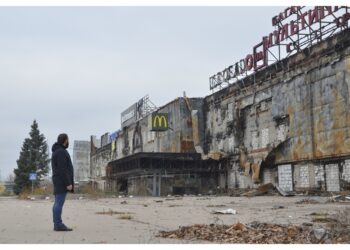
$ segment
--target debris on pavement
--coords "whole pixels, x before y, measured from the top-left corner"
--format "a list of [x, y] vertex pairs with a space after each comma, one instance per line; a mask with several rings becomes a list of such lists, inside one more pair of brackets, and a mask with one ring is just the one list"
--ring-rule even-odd
[[248, 197], [259, 196], [264, 195], [274, 190], [274, 185], [271, 183], [266, 184], [262, 185], [255, 189], [244, 193], [241, 195], [244, 196]]
[[312, 232], [316, 239], [320, 241], [321, 240], [323, 239], [326, 234], [326, 230], [323, 228], [317, 228], [312, 231]]
[[119, 219], [126, 220], [130, 220], [134, 218], [129, 214], [123, 214], [125, 215], [121, 215], [117, 218]]
[[125, 200], [120, 203], [121, 204], [128, 204], [127, 201], [126, 202]]
[[214, 205], [216, 204], [209, 204], [211, 205], [207, 205], [207, 207], [226, 207], [226, 205], [220, 204]]
[[116, 214], [121, 215], [130, 214], [129, 212], [125, 212], [113, 211], [112, 209], [108, 209], [106, 212], [103, 208], [103, 211], [101, 212], [96, 212], [96, 214], [103, 215], [111, 215], [111, 216]]
[[204, 197], [202, 198], [198, 198], [195, 200], [210, 200], [212, 199], [208, 197]]
[[294, 203], [299, 204], [317, 204], [321, 203], [321, 199], [320, 201], [319, 197], [314, 197], [310, 198], [305, 198], [300, 200]]
[[349, 243], [348, 231], [334, 233], [330, 230], [319, 228], [313, 229], [309, 227], [304, 227], [293, 225], [285, 225], [254, 222], [246, 225], [239, 223], [231, 225], [226, 225], [212, 224], [208, 225], [198, 224], [190, 226], [185, 226], [173, 231], [160, 231], [157, 237], [176, 239], [195, 240], [201, 240], [220, 243], [242, 243], [265, 244], [287, 244], [330, 243]]
[[319, 213], [311, 213], [313, 214], [309, 214], [314, 218], [312, 218], [312, 222], [317, 223], [337, 223], [340, 222], [336, 219], [331, 217], [329, 217], [327, 213], [323, 214]]
[[233, 215], [237, 214], [237, 211], [233, 209], [229, 208], [230, 209], [220, 210], [215, 210], [211, 213], [216, 214], [233, 214]]
[[274, 186], [276, 187], [276, 189], [280, 195], [284, 196], [285, 197], [293, 196], [295, 195], [294, 192], [289, 192], [282, 190], [278, 185]]
[[174, 204], [170, 205], [167, 207], [181, 207], [183, 205], [179, 205]]
[[275, 205], [271, 208], [274, 210], [279, 209], [284, 209], [285, 207], [281, 205]]
[[309, 227], [313, 226], [313, 223], [305, 222], [301, 224], [303, 225], [301, 226]]
[[328, 202], [350, 202], [350, 195], [348, 194], [341, 194], [337, 195], [332, 195], [332, 196], [328, 198]]

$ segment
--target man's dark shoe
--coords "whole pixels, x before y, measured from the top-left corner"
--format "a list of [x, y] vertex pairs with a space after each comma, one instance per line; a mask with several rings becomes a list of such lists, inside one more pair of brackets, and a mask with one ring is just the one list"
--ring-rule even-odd
[[63, 224], [63, 225], [55, 227], [54, 226], [54, 231], [73, 231], [73, 229], [69, 228]]

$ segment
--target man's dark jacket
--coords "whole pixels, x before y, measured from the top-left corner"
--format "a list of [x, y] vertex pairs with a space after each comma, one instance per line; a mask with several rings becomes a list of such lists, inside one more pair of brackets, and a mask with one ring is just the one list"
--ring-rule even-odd
[[67, 187], [72, 184], [73, 188], [71, 192], [74, 192], [74, 174], [72, 162], [70, 156], [68, 152], [63, 145], [56, 143], [52, 146], [52, 159], [51, 157], [52, 173], [53, 173], [52, 177], [54, 188], [54, 194], [59, 194], [68, 192]]

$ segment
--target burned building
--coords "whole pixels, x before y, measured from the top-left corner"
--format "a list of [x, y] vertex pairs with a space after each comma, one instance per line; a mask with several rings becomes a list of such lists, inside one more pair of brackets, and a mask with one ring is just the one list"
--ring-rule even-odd
[[92, 169], [98, 174], [93, 175], [101, 180], [101, 189], [141, 195], [165, 195], [173, 193], [197, 193], [201, 190], [208, 190], [215, 189], [217, 185], [213, 161], [202, 159], [202, 146], [204, 142], [203, 107], [203, 99], [182, 97], [154, 110], [135, 122], [129, 123], [111, 139], [110, 143], [94, 150], [91, 156]]
[[[223, 82], [229, 85], [204, 98], [193, 98], [181, 97], [161, 107], [139, 115], [140, 102], [133, 105], [123, 113], [121, 130], [101, 148], [92, 148], [91, 161], [92, 176], [100, 180], [100, 188], [111, 191], [139, 195], [157, 195], [216, 192], [218, 188], [222, 190], [251, 188], [264, 183], [272, 183], [285, 191], [300, 191], [312, 189], [335, 192], [350, 189], [350, 115], [349, 111], [350, 77], [350, 31], [348, 27], [349, 14], [347, 7], [333, 8], [318, 6], [308, 12], [301, 7], [289, 12], [299, 18], [303, 11], [309, 15], [308, 26], [320, 24], [319, 30], [309, 30], [310, 34], [293, 41], [281, 20], [274, 25], [279, 25], [278, 30], [287, 33], [274, 37], [283, 40], [291, 39], [293, 43], [282, 44], [280, 40], [271, 42], [272, 36], [264, 37], [263, 42], [254, 47], [254, 53], [246, 57], [244, 63], [238, 63], [210, 78], [210, 88], [221, 87]], [[267, 57], [272, 45], [287, 46], [288, 56], [269, 65]], [[343, 11], [333, 22], [326, 21], [322, 24], [322, 18], [333, 18], [334, 12]], [[247, 74], [247, 70], [254, 70], [253, 74]], [[298, 20], [294, 25], [301, 25]], [[259, 52], [259, 46], [264, 49]], [[236, 80], [230, 83], [230, 78]]]
[[350, 84], [350, 30], [347, 28], [337, 34], [306, 48], [291, 56], [277, 62], [205, 98], [206, 134], [205, 153], [219, 152], [227, 170], [227, 176], [222, 178], [228, 188], [248, 188], [260, 183], [273, 183], [286, 191], [295, 191], [309, 189], [316, 189], [330, 191], [338, 191], [349, 189], [350, 155], [350, 108], [349, 104]]

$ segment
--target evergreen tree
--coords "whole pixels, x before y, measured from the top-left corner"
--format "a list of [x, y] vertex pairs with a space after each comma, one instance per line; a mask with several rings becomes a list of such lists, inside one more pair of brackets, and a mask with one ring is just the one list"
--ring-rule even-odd
[[[31, 186], [31, 182], [29, 179], [29, 173], [33, 172], [37, 172], [37, 179], [39, 180], [43, 177], [47, 175], [49, 170], [49, 163], [48, 146], [44, 135], [40, 133], [38, 128], [38, 124], [35, 119], [31, 126], [31, 130], [29, 134], [29, 138], [26, 138], [23, 143], [19, 158], [17, 161], [17, 167], [14, 171], [15, 175], [15, 185], [14, 190], [17, 195], [25, 188], [29, 188]], [[34, 186], [38, 186], [38, 182], [36, 181]]]

